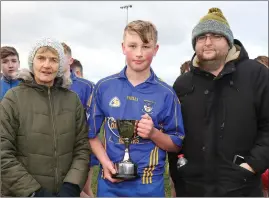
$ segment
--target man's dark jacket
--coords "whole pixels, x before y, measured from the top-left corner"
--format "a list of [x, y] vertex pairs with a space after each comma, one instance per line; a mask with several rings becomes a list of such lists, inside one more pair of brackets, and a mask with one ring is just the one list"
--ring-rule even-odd
[[[183, 144], [183, 148], [182, 152], [188, 160], [188, 163], [177, 171], [176, 168], [177, 154], [169, 153], [170, 172], [175, 185], [177, 196], [262, 196], [261, 191], [261, 175], [269, 165], [269, 80], [268, 69], [258, 62], [249, 59], [248, 55], [242, 44], [236, 39], [233, 50], [237, 52], [235, 58], [231, 58], [236, 54], [229, 53], [224, 68], [217, 77], [200, 69], [195, 60], [197, 60], [195, 54], [192, 60], [191, 71], [178, 77], [173, 86], [178, 96], [181, 103], [186, 136]], [[246, 162], [255, 170], [255, 174], [233, 163], [234, 155], [239, 155], [244, 157]]]

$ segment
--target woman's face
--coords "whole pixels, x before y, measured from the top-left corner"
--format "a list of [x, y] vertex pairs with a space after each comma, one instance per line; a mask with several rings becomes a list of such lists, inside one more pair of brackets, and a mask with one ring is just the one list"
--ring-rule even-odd
[[58, 72], [60, 59], [57, 53], [53, 48], [49, 47], [43, 47], [39, 49], [38, 49], [35, 55], [33, 62], [33, 68], [35, 79], [38, 84], [45, 85], [50, 87], [53, 86], [55, 78], [56, 78]]

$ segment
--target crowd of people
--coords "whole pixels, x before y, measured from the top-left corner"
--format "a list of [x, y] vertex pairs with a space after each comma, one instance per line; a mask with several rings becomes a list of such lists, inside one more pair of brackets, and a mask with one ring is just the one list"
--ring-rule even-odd
[[[260, 56], [251, 60], [244, 46], [234, 35], [227, 20], [219, 8], [211, 8], [206, 15], [202, 17], [192, 31], [192, 46], [195, 54], [181, 66], [179, 75], [172, 87], [159, 78], [151, 64], [159, 49], [157, 27], [149, 21], [138, 20], [128, 23], [123, 32], [122, 51], [126, 58], [126, 66], [118, 73], [99, 80], [96, 84], [84, 78], [81, 61], [73, 58], [71, 47], [64, 42], [48, 38], [37, 41], [29, 53], [28, 68], [21, 69], [19, 54], [13, 46], [1, 46], [1, 88], [0, 92], [1, 128], [1, 192], [2, 196], [43, 197], [94, 197], [91, 187], [93, 171], [93, 166], [101, 166], [98, 176], [97, 197], [147, 197], [165, 197], [164, 176], [167, 155], [168, 158], [172, 197], [232, 196], [268, 197], [269, 139], [269, 73], [267, 56]], [[117, 131], [116, 120], [136, 120], [134, 135], [137, 139], [131, 143], [129, 150], [130, 157], [137, 167], [137, 177], [131, 179], [115, 178], [118, 170], [115, 164], [121, 161], [126, 153], [125, 144]], [[178, 165], [179, 156], [186, 158], [186, 164]], [[104, 134], [101, 141], [99, 133]]]

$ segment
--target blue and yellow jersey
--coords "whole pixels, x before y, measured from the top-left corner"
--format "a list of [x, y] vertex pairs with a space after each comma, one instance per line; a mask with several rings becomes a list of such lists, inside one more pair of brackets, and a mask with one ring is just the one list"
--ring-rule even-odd
[[[87, 119], [89, 116], [89, 109], [92, 99], [93, 92], [94, 88], [94, 83], [86, 79], [77, 77], [72, 71], [71, 74], [72, 83], [70, 87], [70, 90], [74, 92], [78, 95], [83, 106], [87, 115]], [[99, 165], [99, 161], [97, 159], [95, 155], [91, 154], [90, 157], [90, 161], [89, 166]]]
[[3, 76], [2, 76], [0, 80], [0, 102], [8, 90], [19, 85], [20, 81], [21, 80], [10, 80]]
[[[122, 141], [118, 136], [116, 124], [114, 120], [119, 119], [131, 119], [140, 120], [142, 115], [146, 113], [151, 116], [154, 123], [155, 128], [159, 129], [170, 136], [172, 140], [177, 146], [181, 146], [185, 134], [183, 124], [180, 103], [175, 93], [171, 87], [162, 81], [154, 74], [153, 70], [151, 70], [151, 75], [145, 82], [134, 87], [128, 80], [125, 74], [126, 67], [119, 73], [108, 77], [101, 80], [96, 84], [93, 95], [92, 102], [90, 109], [90, 117], [88, 121], [90, 129], [89, 132], [89, 138], [95, 138], [98, 134], [103, 121], [105, 122], [104, 129], [104, 133], [105, 139], [104, 146], [110, 159], [115, 163], [121, 161], [124, 155], [124, 145]], [[130, 156], [132, 161], [138, 165], [138, 173], [141, 177], [141, 182], [145, 184], [148, 183], [152, 183], [152, 177], [163, 174], [165, 169], [166, 151], [163, 150], [156, 146], [154, 142], [148, 139], [139, 138], [133, 140], [130, 146]]]
[[71, 72], [71, 76], [72, 82], [70, 89], [71, 90], [76, 93], [79, 97], [84, 108], [87, 109], [90, 105], [92, 97], [92, 93], [94, 88], [94, 83], [88, 80], [81, 78], [77, 77], [73, 72]]

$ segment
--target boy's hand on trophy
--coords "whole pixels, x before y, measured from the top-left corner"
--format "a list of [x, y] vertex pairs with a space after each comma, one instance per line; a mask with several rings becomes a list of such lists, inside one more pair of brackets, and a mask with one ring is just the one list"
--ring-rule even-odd
[[106, 179], [113, 183], [117, 183], [122, 181], [124, 180], [116, 179], [112, 178], [112, 175], [116, 174], [116, 172], [117, 172], [113, 163], [114, 162], [109, 161], [109, 162], [103, 165], [102, 163], [104, 174], [104, 179]]
[[144, 114], [139, 122], [138, 121], [137, 128], [137, 134], [142, 138], [147, 139], [151, 139], [151, 137], [154, 132], [154, 124], [152, 119], [148, 114]]

